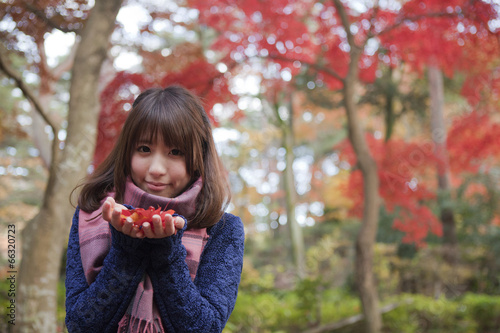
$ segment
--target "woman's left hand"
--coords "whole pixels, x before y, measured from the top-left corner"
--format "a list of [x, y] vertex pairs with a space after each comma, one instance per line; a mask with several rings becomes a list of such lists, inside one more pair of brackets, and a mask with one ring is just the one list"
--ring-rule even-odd
[[152, 223], [144, 222], [142, 226], [142, 230], [146, 238], [163, 238], [171, 236], [177, 233], [178, 230], [182, 230], [185, 222], [183, 218], [179, 216], [174, 217], [168, 213], [164, 219], [165, 225], [163, 225], [160, 215], [153, 215], [152, 219]]

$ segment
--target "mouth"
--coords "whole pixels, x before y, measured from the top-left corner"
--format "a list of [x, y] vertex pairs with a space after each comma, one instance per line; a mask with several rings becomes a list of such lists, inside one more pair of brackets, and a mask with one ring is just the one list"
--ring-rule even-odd
[[167, 184], [155, 182], [146, 182], [146, 186], [152, 191], [157, 192], [164, 190], [167, 186]]

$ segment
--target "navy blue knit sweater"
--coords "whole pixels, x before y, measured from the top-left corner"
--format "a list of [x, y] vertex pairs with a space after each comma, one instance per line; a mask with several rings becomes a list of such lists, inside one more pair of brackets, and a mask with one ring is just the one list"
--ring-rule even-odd
[[221, 332], [225, 325], [235, 305], [243, 262], [244, 240], [243, 224], [239, 218], [228, 213], [215, 225], [207, 230], [209, 239], [201, 256], [195, 280], [191, 281], [188, 268], [185, 261], [186, 251], [181, 242], [182, 231], [173, 236], [157, 240], [135, 239], [121, 233], [111, 227], [112, 239], [110, 251], [104, 260], [104, 264], [95, 281], [89, 286], [86, 280], [81, 262], [78, 229], [78, 208], [74, 216], [68, 244], [66, 275], [66, 324], [69, 332], [117, 332], [118, 324], [125, 312], [145, 272], [150, 276], [154, 290], [154, 298], [160, 312], [164, 328], [168, 332]]

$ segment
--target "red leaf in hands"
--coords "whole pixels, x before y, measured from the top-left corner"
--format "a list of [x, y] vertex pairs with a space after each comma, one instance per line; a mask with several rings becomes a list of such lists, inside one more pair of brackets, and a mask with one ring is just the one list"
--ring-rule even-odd
[[152, 224], [152, 219], [155, 214], [160, 216], [164, 227], [165, 225], [165, 219], [166, 215], [171, 215], [175, 213], [175, 211], [171, 209], [166, 211], [162, 211], [160, 207], [156, 209], [151, 206], [147, 209], [137, 208], [136, 209], [122, 210], [121, 215], [121, 221], [124, 222], [128, 220], [133, 222], [133, 223], [141, 228], [143, 223], [148, 222]]

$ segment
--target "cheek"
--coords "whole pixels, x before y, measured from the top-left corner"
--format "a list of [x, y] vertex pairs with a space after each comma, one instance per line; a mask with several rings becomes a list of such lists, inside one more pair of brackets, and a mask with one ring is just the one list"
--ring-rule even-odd
[[144, 172], [143, 162], [142, 164], [140, 160], [140, 159], [132, 157], [130, 165], [131, 165], [131, 176], [133, 177], [139, 175]]
[[186, 166], [185, 162], [183, 162], [179, 161], [179, 162], [175, 164], [175, 168], [172, 169], [172, 174], [179, 178], [179, 180], [184, 180], [188, 175]]

